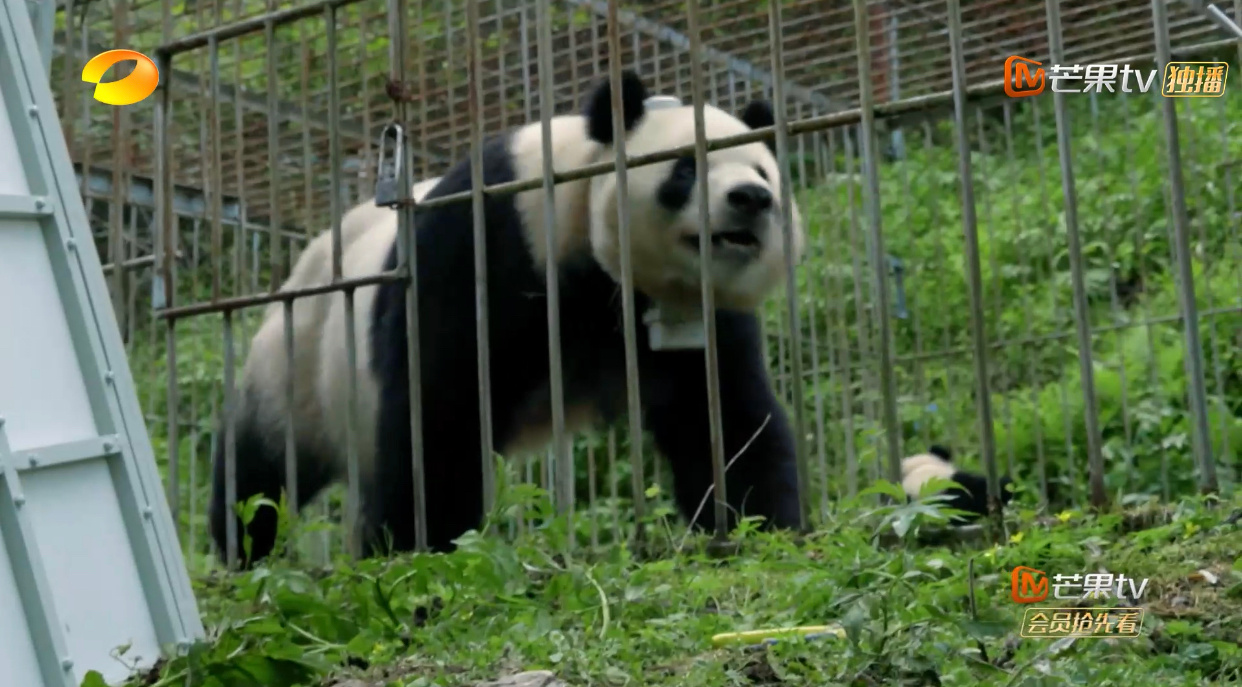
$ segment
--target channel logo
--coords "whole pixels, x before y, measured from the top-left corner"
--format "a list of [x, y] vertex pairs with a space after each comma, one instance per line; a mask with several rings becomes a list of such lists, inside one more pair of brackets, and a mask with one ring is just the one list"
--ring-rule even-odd
[[[146, 55], [132, 50], [122, 49], [107, 50], [95, 56], [84, 65], [81, 78], [84, 82], [96, 84], [93, 95], [94, 99], [102, 103], [115, 106], [123, 106], [135, 104], [145, 99], [153, 93], [159, 82], [159, 74], [155, 63]], [[125, 61], [136, 61], [135, 69], [128, 76], [111, 82], [100, 82], [104, 75], [113, 65]]]

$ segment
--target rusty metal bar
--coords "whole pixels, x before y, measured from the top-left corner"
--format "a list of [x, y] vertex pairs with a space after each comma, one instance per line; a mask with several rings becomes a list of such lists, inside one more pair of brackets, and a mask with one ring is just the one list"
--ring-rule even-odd
[[[156, 182], [158, 186], [156, 193], [158, 230], [154, 231], [156, 243], [153, 253], [155, 260], [154, 272], [159, 275], [153, 288], [162, 288], [162, 305], [166, 307], [174, 302], [176, 291], [176, 218], [173, 212], [173, 178], [171, 164], [173, 153], [171, 126], [173, 121], [172, 88], [164, 87], [156, 100], [155, 119]], [[180, 505], [180, 470], [178, 428], [178, 398], [175, 320], [167, 320], [165, 331], [167, 440], [167, 485], [166, 494], [175, 529], [179, 521]], [[171, 57], [158, 64], [159, 73], [167, 73], [171, 68]], [[164, 28], [166, 36], [169, 28], [166, 23]], [[167, 10], [168, 0], [163, 3]], [[66, 21], [72, 21], [67, 14]]]
[[495, 469], [493, 461], [493, 451], [488, 296], [486, 237], [487, 233], [484, 196], [483, 155], [482, 88], [482, 51], [478, 33], [480, 22], [478, 0], [466, 0], [469, 79], [471, 189], [474, 247], [475, 290], [479, 407], [484, 511], [489, 514], [495, 502]]
[[[1200, 471], [1199, 480], [1201, 492], [1214, 494], [1219, 488], [1211, 444], [1206, 402], [1205, 373], [1203, 367], [1203, 352], [1199, 330], [1200, 317], [1197, 304], [1189, 241], [1189, 220], [1186, 206], [1177, 117], [1177, 99], [1165, 97], [1160, 99], [1163, 119], [1175, 251], [1174, 258], [1180, 309], [1185, 318], [1184, 334], [1186, 349], [1185, 363], [1188, 386], [1187, 392], [1191, 415], [1191, 432], [1195, 454]], [[1162, 76], [1167, 70], [1171, 57], [1167, 8], [1162, 0], [1152, 0], [1152, 11], [1157, 67]]]
[[860, 91], [860, 135], [865, 177], [864, 200], [868, 222], [867, 245], [872, 272], [879, 354], [879, 369], [886, 445], [888, 457], [889, 480], [899, 482], [901, 478], [901, 442], [896, 405], [896, 386], [893, 368], [893, 343], [889, 313], [889, 291], [886, 267], [887, 263], [881, 221], [878, 157], [876, 150], [876, 125], [874, 107], [874, 94], [869, 86], [872, 82], [870, 56], [869, 21], [865, 0], [853, 0], [855, 19], [856, 43], [859, 83], [866, 85]]
[[[629, 204], [620, 201], [617, 205], [623, 315], [623, 328], [628, 405], [632, 497], [635, 516], [635, 547], [641, 551], [646, 547], [644, 519], [646, 510], [644, 484], [644, 469], [642, 453], [642, 410], [639, 386], [636, 307], [634, 291]], [[618, 18], [618, 0], [608, 0], [607, 37], [609, 50], [608, 69], [610, 85], [615, 158], [612, 165], [616, 172], [616, 194], [618, 198], [628, 198], [628, 166], [625, 152], [626, 144], [625, 120], [622, 99], [620, 25]]]
[[[1077, 214], [1077, 200], [1072, 157], [1069, 113], [1064, 98], [1064, 93], [1053, 88], [1053, 95], [1059, 156], [1062, 176], [1063, 208], [1069, 251], [1077, 341], [1085, 415], [1091, 504], [1097, 508], [1104, 507], [1108, 498], [1104, 485], [1104, 469], [1093, 368], [1091, 356], [1092, 330], [1085, 286], [1085, 267], [1083, 261]], [[1064, 59], [1061, 30], [1060, 0], [1046, 0], [1046, 7], [1050, 54], [1053, 64], [1062, 64]]]
[[[782, 233], [786, 274], [786, 314], [789, 320], [789, 329], [792, 382], [796, 471], [798, 478], [800, 528], [806, 529], [809, 524], [809, 470], [806, 443], [805, 401], [802, 384], [802, 331], [797, 297], [796, 264], [794, 258], [792, 181], [789, 166], [789, 135], [786, 94], [789, 89], [781, 75], [785, 73], [782, 27], [781, 2], [769, 2], [769, 34], [772, 72], [779, 76], [772, 81], [772, 102], [774, 114], [775, 144], [781, 185]], [[692, 65], [699, 62], [693, 52], [691, 57]]]
[[[728, 535], [728, 504], [726, 498], [725, 462], [715, 307], [711, 268], [712, 259], [709, 208], [708, 170], [702, 65], [700, 60], [691, 60], [691, 80], [695, 133], [695, 162], [698, 205], [701, 293], [706, 342], [705, 351], [707, 394], [714, 506], [714, 535], [717, 541], [724, 541]], [[698, 0], [686, 0], [686, 10], [691, 53], [699, 54], [702, 49]]]
[[[408, 389], [410, 403], [409, 418], [411, 437], [411, 479], [414, 526], [414, 549], [421, 552], [428, 549], [426, 494], [425, 447], [423, 431], [421, 371], [421, 347], [418, 300], [417, 243], [414, 231], [416, 211], [412, 205], [398, 208], [397, 257], [398, 267], [396, 273], [406, 274], [404, 299], [406, 322]], [[407, 0], [388, 0], [389, 24], [390, 79], [398, 83], [405, 84], [407, 44]], [[411, 170], [412, 156], [410, 137], [402, 137], [403, 147], [393, 153], [402, 156], [397, 179], [397, 198], [407, 199], [412, 189]], [[426, 92], [427, 76], [424, 55], [424, 41], [416, 41], [420, 92]], [[398, 99], [394, 104], [394, 119], [405, 122], [406, 102]], [[421, 112], [420, 127], [425, 142], [428, 102], [423, 98], [420, 105]], [[418, 26], [423, 26], [423, 2], [418, 2], [415, 21]], [[431, 175], [424, 156], [424, 176]]]
[[553, 73], [552, 14], [549, 0], [539, 0], [536, 5], [537, 49], [540, 96], [540, 111], [545, 228], [545, 277], [547, 293], [547, 305], [551, 409], [553, 447], [551, 452], [556, 510], [567, 518], [568, 545], [573, 548], [574, 476], [573, 454], [566, 442], [561, 330], [560, 323], [559, 278], [557, 260], [557, 234], [554, 186], [551, 181], [553, 172], [553, 148], [551, 119], [554, 115]]
[[989, 378], [988, 352], [974, 188], [964, 97], [966, 80], [960, 0], [948, 0], [948, 19], [955, 100], [954, 130], [958, 155], [958, 170], [962, 208], [962, 220], [965, 243], [970, 304], [971, 333], [976, 387], [976, 407], [979, 436], [979, 447], [988, 482], [989, 509], [999, 517], [1001, 508], [999, 478], [995, 453], [995, 443]]

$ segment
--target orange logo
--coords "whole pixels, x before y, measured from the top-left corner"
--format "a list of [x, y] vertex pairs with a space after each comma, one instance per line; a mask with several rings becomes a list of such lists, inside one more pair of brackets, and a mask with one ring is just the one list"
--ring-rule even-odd
[[1011, 574], [1011, 599], [1017, 603], [1030, 603], [1041, 602], [1047, 598], [1049, 591], [1049, 585], [1046, 572], [1025, 566], [1014, 567]]
[[[84, 65], [81, 78], [84, 82], [96, 84], [93, 96], [97, 101], [110, 105], [119, 106], [131, 105], [142, 101], [153, 93], [159, 82], [158, 70], [154, 62], [144, 54], [135, 51], [123, 49], [116, 49], [104, 52], [94, 57]], [[104, 83], [100, 81], [109, 68], [118, 63], [131, 60], [136, 61], [135, 69], [127, 76], [114, 81]]]
[[1007, 58], [1004, 64], [1004, 93], [1011, 98], [1040, 95], [1045, 87], [1045, 70], [1041, 67], [1042, 63], [1015, 55]]

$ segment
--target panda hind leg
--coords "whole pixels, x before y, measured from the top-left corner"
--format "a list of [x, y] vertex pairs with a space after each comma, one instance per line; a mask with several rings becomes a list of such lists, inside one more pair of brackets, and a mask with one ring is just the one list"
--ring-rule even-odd
[[[239, 412], [235, 414], [234, 434], [236, 477], [236, 503], [244, 503], [258, 493], [278, 504], [286, 486], [284, 429], [280, 426], [262, 428], [252, 412]], [[246, 528], [239, 516], [234, 516], [237, 523], [237, 556], [241, 568], [246, 569], [270, 555], [275, 547], [278, 527], [277, 514], [271, 507], [260, 507]], [[226, 426], [222, 421], [218, 429], [212, 469], [212, 489], [209, 511], [210, 529], [220, 560], [227, 563], [227, 513], [236, 513], [226, 502]], [[333, 478], [324, 457], [298, 446], [298, 489], [299, 503], [304, 504], [314, 498]], [[246, 555], [245, 542], [248, 535], [250, 542], [250, 556]]]

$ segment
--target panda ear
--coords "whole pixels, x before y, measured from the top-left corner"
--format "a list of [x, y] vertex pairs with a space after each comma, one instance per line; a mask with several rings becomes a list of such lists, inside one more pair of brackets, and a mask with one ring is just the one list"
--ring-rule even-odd
[[[613, 140], [613, 120], [611, 82], [606, 77], [588, 97], [582, 112], [586, 118], [588, 134], [591, 139], [604, 144], [611, 144]], [[645, 102], [648, 96], [647, 89], [638, 75], [630, 70], [623, 70], [621, 76], [621, 93], [624, 130], [628, 133], [645, 114]]]
[[[740, 115], [739, 119], [753, 130], [773, 126], [775, 122], [772, 108], [769, 102], [765, 100], [755, 100], [748, 104]], [[765, 145], [775, 154], [775, 138], [764, 141]]]
[[942, 459], [947, 462], [952, 462], [952, 452], [947, 448], [940, 445], [931, 445], [928, 452]]

